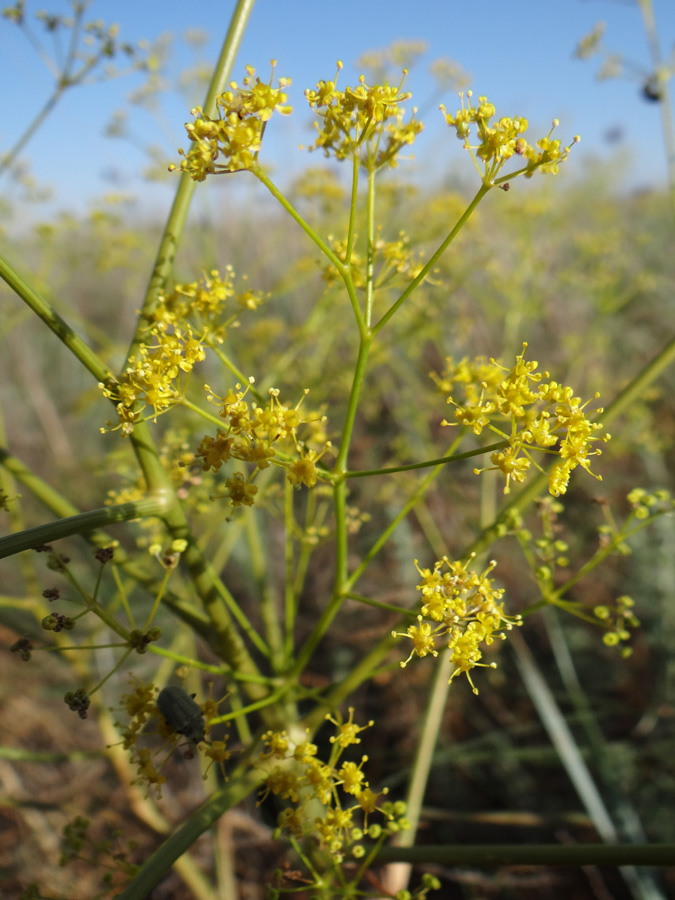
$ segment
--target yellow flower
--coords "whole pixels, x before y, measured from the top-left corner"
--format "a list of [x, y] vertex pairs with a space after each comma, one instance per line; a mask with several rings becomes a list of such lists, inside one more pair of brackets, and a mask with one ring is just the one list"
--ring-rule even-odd
[[[450, 561], [446, 557], [435, 563], [433, 573], [428, 569], [421, 569], [415, 560], [415, 565], [423, 580], [416, 587], [422, 592], [424, 599], [417, 625], [409, 626], [406, 633], [391, 632], [394, 637], [406, 637], [413, 641], [413, 647], [407, 660], [399, 664], [404, 668], [414, 656], [438, 656], [437, 641], [445, 637], [455, 668], [450, 680], [461, 673], [466, 674], [473, 690], [478, 693], [468, 673], [474, 666], [483, 666], [480, 644], [491, 645], [496, 637], [503, 638], [504, 632], [521, 623], [520, 616], [510, 617], [504, 614], [503, 605], [498, 602], [504, 594], [504, 589], [494, 587], [493, 580], [487, 576], [497, 565], [493, 561], [480, 575], [468, 569], [468, 562]], [[433, 622], [425, 622], [424, 617], [430, 618]]]
[[[500, 470], [506, 477], [506, 485], [504, 489], [505, 494], [510, 493], [510, 481], [512, 480], [519, 483], [523, 482], [532, 462], [529, 458], [522, 456], [518, 456], [519, 448], [511, 446], [502, 451], [497, 451], [492, 454], [490, 458], [494, 468]], [[486, 470], [474, 470], [475, 473]]]
[[234, 437], [226, 437], [226, 434], [218, 429], [216, 439], [206, 435], [201, 441], [195, 453], [195, 458], [202, 457], [202, 468], [205, 472], [211, 468], [214, 472], [218, 472], [224, 462], [227, 462], [231, 456]]
[[[589, 420], [585, 408], [588, 404], [575, 395], [572, 388], [553, 381], [541, 383], [541, 379], [550, 377], [547, 372], [538, 373], [538, 362], [524, 360], [525, 342], [513, 368], [507, 370], [493, 359], [489, 361], [493, 373], [488, 372], [480, 357], [473, 367], [464, 360], [456, 366], [450, 358], [446, 372], [433, 376], [439, 388], [456, 392], [461, 388], [465, 402], [461, 402], [450, 394], [446, 400], [455, 406], [455, 424], [442, 420], [442, 425], [461, 424], [470, 427], [477, 435], [488, 429], [503, 438], [507, 446], [491, 455], [492, 466], [473, 470], [477, 474], [490, 469], [500, 470], [506, 477], [505, 494], [510, 492], [511, 481], [521, 483], [532, 465], [543, 471], [533, 456], [533, 451], [541, 449], [548, 453], [555, 452], [560, 458], [549, 475], [549, 492], [555, 496], [565, 492], [571, 471], [579, 465], [595, 478], [602, 480], [590, 470], [590, 457], [600, 455], [601, 449], [591, 447], [596, 442], [610, 440], [610, 434], [601, 435], [603, 424]], [[500, 428], [501, 420], [506, 420], [508, 424]], [[599, 408], [593, 412], [600, 414], [603, 410]]]
[[276, 732], [268, 731], [263, 737], [263, 742], [268, 748], [265, 753], [261, 754], [261, 759], [266, 759], [273, 758], [284, 759], [289, 749], [289, 740], [286, 732]]
[[253, 505], [254, 499], [259, 490], [257, 486], [247, 481], [241, 473], [236, 473], [230, 478], [226, 479], [225, 485], [226, 489], [226, 494], [230, 499], [231, 503], [234, 508], [244, 505], [249, 507]]
[[385, 165], [395, 166], [397, 154], [402, 147], [412, 143], [423, 127], [415, 118], [416, 109], [407, 123], [403, 123], [404, 109], [399, 105], [411, 97], [409, 92], [402, 92], [402, 84], [406, 74], [405, 70], [400, 84], [395, 88], [387, 84], [368, 86], [362, 74], [357, 87], [346, 87], [344, 91], [337, 90], [336, 82], [343, 63], [338, 62], [338, 69], [334, 81], [319, 81], [316, 90], [305, 90], [305, 96], [310, 106], [319, 115], [320, 123], [315, 123], [318, 134], [311, 150], [322, 149], [326, 156], [333, 156], [339, 160], [353, 157], [361, 159], [361, 163], [369, 170], [373, 171]]
[[341, 780], [343, 789], [347, 793], [357, 795], [361, 792], [364, 779], [364, 774], [361, 770], [362, 765], [368, 760], [365, 755], [359, 765], [349, 761], [344, 763], [337, 773], [338, 778]]
[[348, 721], [345, 723], [338, 722], [329, 715], [325, 718], [338, 727], [338, 734], [330, 738], [330, 743], [336, 743], [343, 749], [352, 744], [357, 744], [361, 742], [361, 739], [357, 737], [358, 733], [375, 724], [371, 721], [365, 726], [357, 726], [353, 721], [354, 708], [350, 707], [348, 711], [349, 715]]
[[199, 106], [190, 111], [196, 121], [188, 123], [184, 126], [193, 145], [186, 154], [182, 149], [177, 152], [184, 157], [180, 165], [181, 170], [188, 173], [194, 181], [203, 181], [209, 175], [251, 168], [256, 162], [266, 124], [274, 112], [287, 116], [293, 110], [286, 104], [287, 96], [284, 89], [290, 84], [290, 79], [280, 77], [277, 88], [272, 87], [275, 60], [271, 62], [272, 73], [269, 84], [264, 84], [256, 77], [254, 67], [246, 66], [247, 74], [241, 87], [231, 81], [230, 89], [219, 96], [216, 101], [218, 117], [213, 119], [205, 115]]
[[318, 457], [316, 451], [310, 450], [307, 454], [291, 464], [288, 469], [288, 480], [293, 485], [305, 484], [309, 488], [313, 487], [316, 483], [317, 479], [317, 472], [315, 463]]
[[[490, 123], [496, 113], [494, 105], [488, 102], [486, 97], [479, 97], [477, 106], [472, 105], [473, 92], [460, 93], [462, 107], [453, 115], [447, 112], [445, 106], [439, 106], [448, 125], [454, 128], [458, 138], [464, 141], [464, 146], [470, 153], [485, 185], [491, 186], [505, 163], [515, 155], [526, 159], [526, 165], [511, 175], [524, 174], [529, 179], [537, 169], [555, 174], [559, 166], [568, 156], [571, 146], [561, 147], [560, 142], [551, 138], [552, 131], [559, 123], [555, 119], [549, 134], [537, 141], [538, 153], [522, 136], [528, 128], [528, 121], [522, 117], [502, 117], [495, 123]], [[470, 144], [472, 126], [475, 127], [478, 143]], [[576, 135], [572, 143], [579, 142]], [[506, 175], [499, 182], [506, 182]], [[482, 171], [479, 161], [483, 164]]]
[[400, 663], [401, 668], [405, 668], [415, 654], [421, 658], [429, 654], [435, 657], [439, 655], [435, 648], [435, 639], [436, 629], [432, 634], [432, 628], [431, 624], [427, 622], [423, 622], [423, 618], [420, 614], [418, 617], [419, 626], [412, 625], [408, 627], [406, 634], [402, 634], [397, 632], [392, 632], [393, 637], [405, 636], [411, 639], [413, 643], [413, 648], [408, 658]]

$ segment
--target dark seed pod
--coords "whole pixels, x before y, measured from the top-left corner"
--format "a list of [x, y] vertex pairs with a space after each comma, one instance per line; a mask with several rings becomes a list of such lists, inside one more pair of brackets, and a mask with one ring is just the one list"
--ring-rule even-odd
[[205, 727], [203, 714], [201, 709], [194, 699], [194, 695], [190, 696], [180, 686], [167, 686], [160, 693], [157, 699], [157, 707], [167, 723], [175, 732], [186, 737], [188, 741], [196, 744], [205, 740]]

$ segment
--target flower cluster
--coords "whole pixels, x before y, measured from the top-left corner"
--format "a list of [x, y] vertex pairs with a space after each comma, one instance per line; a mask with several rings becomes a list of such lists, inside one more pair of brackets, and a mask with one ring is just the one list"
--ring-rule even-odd
[[[256, 473], [273, 463], [286, 469], [287, 478], [292, 485], [314, 487], [319, 477], [318, 461], [332, 446], [327, 440], [320, 451], [309, 447], [307, 442], [323, 435], [324, 417], [316, 413], [304, 413], [301, 409], [302, 400], [294, 407], [285, 406], [279, 400], [279, 390], [269, 389], [269, 404], [261, 407], [254, 401], [250, 405], [246, 398], [250, 385], [244, 390], [240, 384], [236, 384], [234, 390], [230, 390], [225, 397], [218, 397], [207, 387], [209, 401], [220, 405], [220, 415], [227, 425], [223, 430], [218, 430], [215, 437], [208, 435], [203, 438], [195, 454], [196, 459], [200, 460], [203, 470], [219, 471], [222, 464], [234, 459], [254, 465], [254, 470], [247, 480], [240, 472], [227, 479], [223, 496], [228, 497], [233, 507], [252, 505], [258, 488], [252, 483]], [[304, 425], [309, 427], [309, 436], [301, 443], [296, 432]]]
[[185, 328], [169, 327], [165, 322], [156, 322], [149, 331], [150, 338], [154, 340], [153, 344], [143, 343], [139, 345], [137, 354], [130, 357], [123, 375], [111, 384], [98, 383], [104, 395], [115, 403], [119, 419], [118, 426], [126, 436], [133, 431], [134, 425], [146, 407], [152, 407], [151, 417], [154, 418], [179, 402], [184, 392], [187, 382], [180, 384], [180, 375], [189, 375], [195, 364], [205, 359], [204, 336], [196, 337], [189, 324]]
[[189, 321], [210, 342], [223, 342], [227, 328], [236, 322], [237, 311], [233, 310], [228, 314], [226, 307], [227, 301], [234, 301], [239, 310], [256, 310], [267, 299], [263, 293], [252, 291], [246, 287], [238, 292], [235, 288], [235, 273], [232, 267], [228, 265], [223, 276], [215, 268], [194, 282], [176, 284], [171, 292], [160, 292], [159, 301], [153, 312], [153, 321], [176, 327]]
[[504, 614], [503, 604], [499, 602], [505, 590], [496, 588], [488, 575], [496, 565], [495, 561], [480, 575], [467, 568], [468, 563], [443, 559], [435, 563], [433, 571], [419, 568], [417, 560], [415, 565], [423, 581], [416, 587], [423, 595], [421, 613], [417, 618], [418, 624], [409, 626], [406, 633], [391, 632], [394, 637], [408, 637], [413, 643], [413, 648], [407, 660], [400, 663], [403, 669], [415, 655], [422, 658], [428, 655], [437, 656], [441, 645], [449, 649], [454, 669], [450, 680], [462, 673], [466, 675], [474, 693], [479, 693], [472, 680], [470, 670], [477, 666], [496, 667], [496, 663], [481, 663], [482, 653], [481, 646], [489, 646], [496, 638], [505, 639], [505, 632], [522, 623], [520, 616], [509, 617]]
[[[384, 832], [380, 825], [368, 825], [368, 816], [378, 811], [385, 817], [384, 831], [390, 834], [406, 828], [404, 803], [379, 802], [387, 793], [386, 789], [378, 794], [371, 789], [363, 771], [368, 756], [362, 756], [359, 764], [349, 761], [341, 762], [342, 753], [350, 745], [360, 743], [359, 733], [371, 725], [360, 727], [353, 722], [353, 708], [349, 708], [349, 720], [342, 722], [327, 716], [327, 720], [336, 726], [336, 733], [331, 739], [332, 748], [329, 761], [325, 764], [317, 756], [317, 745], [308, 741], [294, 742], [286, 732], [267, 732], [263, 738], [265, 749], [259, 757], [258, 766], [264, 770], [271, 769], [266, 776], [260, 803], [271, 793], [290, 803], [278, 816], [279, 827], [299, 838], [307, 836], [318, 838], [320, 846], [329, 850], [335, 862], [341, 862], [345, 848], [350, 847], [352, 855], [358, 858], [364, 855], [364, 849], [359, 842], [365, 837], [380, 837]], [[362, 826], [355, 822], [354, 813], [364, 816]]]
[[[594, 442], [610, 440], [610, 434], [601, 434], [602, 423], [589, 421], [585, 409], [589, 401], [583, 404], [571, 387], [552, 382], [539, 383], [550, 377], [547, 372], [537, 373], [538, 362], [524, 360], [525, 343], [521, 354], [516, 357], [516, 365], [509, 371], [491, 358], [489, 370], [481, 357], [470, 365], [465, 359], [456, 368], [451, 360], [449, 369], [436, 379], [438, 384], [462, 385], [466, 399], [460, 404], [450, 395], [446, 400], [455, 406], [455, 422], [442, 421], [442, 425], [462, 425], [470, 427], [477, 436], [486, 428], [508, 441], [506, 447], [493, 453], [491, 469], [499, 469], [506, 477], [505, 493], [510, 493], [510, 481], [523, 482], [532, 465], [543, 471], [531, 455], [534, 450], [559, 456], [548, 475], [549, 491], [554, 496], [565, 494], [571, 473], [579, 465], [599, 480], [603, 479], [590, 471], [590, 457], [602, 453], [599, 448], [591, 449]], [[508, 428], [498, 428], [494, 420], [507, 421]], [[477, 374], [484, 375], [478, 383], [475, 379]], [[487, 469], [474, 469], [476, 475]], [[595, 414], [601, 413], [603, 408], [597, 408]]]
[[[448, 125], [455, 128], [458, 138], [464, 141], [464, 147], [470, 152], [475, 165], [485, 183], [491, 184], [504, 164], [515, 155], [521, 157], [525, 163], [524, 167], [511, 175], [524, 174], [529, 179], [537, 170], [555, 174], [570, 152], [571, 146], [561, 146], [560, 140], [551, 140], [552, 131], [559, 123], [555, 119], [549, 134], [537, 141], [536, 148], [528, 143], [523, 136], [528, 127], [528, 121], [521, 117], [504, 117], [490, 124], [496, 112], [494, 105], [483, 96], [479, 97], [477, 107], [472, 104], [473, 92], [460, 93], [462, 108], [453, 115], [447, 112], [445, 106], [439, 106]], [[471, 126], [475, 126], [478, 142], [474, 144], [470, 142]], [[576, 135], [571, 143], [576, 143], [581, 139]], [[478, 161], [483, 162], [483, 172]]]
[[315, 125], [318, 135], [310, 150], [322, 149], [327, 157], [332, 156], [339, 160], [355, 158], [363, 152], [362, 163], [370, 172], [386, 165], [394, 168], [397, 164], [396, 157], [402, 147], [412, 144], [424, 126], [415, 118], [415, 108], [408, 122], [403, 122], [405, 110], [399, 105], [411, 97], [410, 92], [402, 92], [403, 79], [396, 88], [387, 84], [368, 86], [365, 82], [365, 76], [360, 76], [358, 88], [346, 87], [343, 92], [336, 88], [337, 78], [343, 64], [338, 61], [335, 81], [321, 81], [317, 83], [317, 90], [306, 89], [305, 96], [311, 108], [316, 112], [320, 119]]
[[[640, 627], [640, 622], [633, 612], [634, 601], [630, 596], [624, 595], [617, 598], [613, 606], [605, 604], [596, 606], [593, 611], [594, 615], [602, 624], [605, 629], [602, 642], [609, 647], [615, 647], [626, 641], [630, 640], [631, 635], [627, 628], [636, 628]], [[621, 650], [622, 657], [626, 658], [632, 654], [632, 649], [624, 646]]]
[[645, 520], [656, 515], [673, 510], [675, 506], [675, 500], [671, 497], [670, 492], [664, 489], [659, 489], [649, 492], [642, 488], [635, 488], [628, 494], [627, 498], [636, 519]]
[[[255, 75], [255, 69], [251, 66], [246, 67], [247, 74], [240, 88], [235, 81], [230, 83], [230, 89], [219, 96], [216, 101], [218, 118], [213, 119], [203, 113], [201, 106], [190, 110], [196, 121], [184, 125], [192, 144], [187, 154], [181, 148], [178, 153], [184, 157], [179, 168], [188, 173], [194, 181], [204, 181], [207, 175], [225, 173], [249, 169], [256, 163], [266, 123], [275, 111], [286, 116], [293, 110], [286, 104], [287, 96], [284, 89], [291, 83], [289, 78], [280, 78], [276, 89], [272, 85], [275, 61], [271, 61], [272, 73], [269, 84], [262, 83]], [[177, 168], [172, 165], [169, 170]]]
[[[132, 762], [137, 768], [136, 783], [156, 788], [160, 798], [162, 785], [166, 782], [166, 776], [162, 774], [162, 768], [179, 743], [185, 743], [185, 738], [180, 734], [165, 720], [157, 705], [158, 688], [151, 683], [147, 684], [134, 680], [134, 687], [132, 693], [122, 696], [121, 705], [130, 717], [129, 722], [122, 726], [124, 735], [122, 744], [124, 749], [132, 751]], [[224, 740], [199, 742], [198, 748], [205, 758], [210, 759], [210, 766], [215, 762], [223, 769], [224, 762], [230, 758], [231, 752], [227, 747], [227, 735]], [[138, 747], [138, 740], [149, 724], [154, 722], [153, 729], [162, 741], [162, 746], [171, 748], [160, 764], [156, 765], [155, 758], [162, 748], [154, 751], [148, 747]], [[207, 738], [211, 729], [211, 720], [217, 717], [219, 702], [212, 697], [212, 685], [209, 683], [209, 693], [207, 699], [199, 705], [204, 718], [204, 733]], [[187, 755], [192, 756], [191, 750]]]

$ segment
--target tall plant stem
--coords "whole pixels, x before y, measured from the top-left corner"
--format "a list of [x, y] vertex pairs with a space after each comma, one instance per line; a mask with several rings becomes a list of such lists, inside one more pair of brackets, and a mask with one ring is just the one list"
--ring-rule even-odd
[[231, 782], [211, 797], [197, 810], [187, 820], [145, 863], [141, 871], [125, 889], [117, 895], [118, 900], [145, 900], [173, 864], [195, 843], [199, 836], [209, 829], [223, 813], [237, 805], [255, 789], [260, 780], [260, 776], [253, 773], [244, 774], [240, 772], [238, 778], [234, 772]]
[[[236, 604], [219, 577], [195, 542], [184, 511], [161, 461], [147, 423], [143, 422], [136, 427], [130, 438], [140, 466], [151, 490], [166, 492], [172, 498], [163, 520], [173, 538], [187, 539], [188, 545], [182, 559], [191, 576], [195, 588], [218, 634], [224, 660], [234, 668], [250, 675], [257, 675], [258, 671], [234, 626], [226, 604], [231, 612], [236, 609]], [[171, 273], [196, 184], [187, 175], [183, 175], [160, 242], [156, 260], [127, 357], [134, 354], [148, 322]], [[255, 0], [239, 0], [233, 14], [212, 78], [203, 107], [207, 114], [214, 115], [216, 108], [216, 99], [226, 86]], [[251, 689], [258, 699], [264, 691], [259, 685], [251, 684]]]
[[81, 534], [102, 528], [113, 523], [154, 516], [160, 518], [166, 507], [162, 498], [150, 496], [137, 501], [102, 508], [78, 514], [49, 523], [33, 527], [0, 539], [0, 559], [28, 549], [76, 534]]
[[113, 375], [95, 352], [90, 348], [74, 330], [53, 308], [50, 303], [37, 293], [12, 264], [0, 253], [0, 276], [8, 285], [26, 304], [50, 329], [64, 344], [91, 374], [100, 382], [108, 382]]
[[55, 78], [56, 85], [51, 95], [11, 148], [0, 161], [0, 176], [11, 167], [24, 147], [43, 124], [49, 114], [53, 111], [66, 89], [82, 82], [101, 57], [95, 57], [83, 65], [77, 73], [72, 73], [77, 59], [77, 46], [82, 29], [82, 21], [87, 5], [81, 3], [74, 6], [70, 40], [66, 58], [60, 70], [53, 64], [38, 42], [24, 26], [24, 32]]
[[53, 110], [64, 92], [64, 87], [59, 85], [52, 93], [26, 129], [7, 153], [5, 154], [0, 162], [0, 176], [11, 167], [24, 147], [42, 125], [47, 117]]
[[663, 62], [655, 19], [652, 0], [639, 0], [639, 4], [651, 59], [653, 70], [656, 76], [658, 89], [663, 138], [666, 152], [669, 192], [673, 213], [675, 217], [675, 129], [669, 85], [669, 73], [665, 71]]
[[[142, 331], [151, 319], [152, 313], [158, 301], [160, 291], [164, 289], [171, 274], [176, 253], [179, 245], [196, 184], [186, 172], [181, 177], [174, 201], [159, 246], [154, 266], [137, 325], [136, 331], [130, 346], [127, 358], [135, 352], [141, 340]], [[253, 7], [254, 0], [239, 0], [233, 14], [211, 81], [203, 106], [206, 115], [213, 116], [216, 110], [216, 99], [224, 90], [230, 77], [233, 65], [239, 50], [245, 29]]]

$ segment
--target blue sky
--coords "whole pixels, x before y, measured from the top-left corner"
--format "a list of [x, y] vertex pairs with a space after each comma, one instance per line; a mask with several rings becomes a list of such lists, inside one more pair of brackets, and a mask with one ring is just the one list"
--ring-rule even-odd
[[[553, 117], [560, 119], [559, 136], [566, 142], [578, 132], [583, 141], [575, 150], [581, 170], [584, 155], [610, 159], [622, 150], [631, 159], [623, 182], [630, 188], [664, 182], [665, 165], [658, 105], [642, 100], [639, 80], [596, 81], [598, 62], [573, 60], [574, 45], [600, 20], [606, 21], [605, 44], [648, 72], [649, 59], [638, 3], [606, 0], [562, 0], [556, 3], [537, 0], [406, 0], [342, 0], [327, 5], [303, 0], [256, 0], [234, 77], [240, 79], [248, 62], [266, 79], [271, 57], [278, 59], [277, 74], [291, 77], [294, 117], [271, 122], [262, 156], [281, 180], [307, 162], [297, 143], [311, 141], [303, 89], [334, 76], [336, 59], [344, 61], [341, 84], [353, 84], [360, 73], [355, 61], [366, 51], [381, 49], [399, 39], [425, 41], [428, 50], [411, 70], [407, 84], [427, 126], [415, 147], [418, 170], [431, 165], [441, 173], [464, 164], [459, 143], [444, 123], [437, 108], [440, 100], [454, 110], [457, 94], [436, 95], [428, 67], [438, 57], [451, 58], [471, 75], [471, 88], [497, 105], [497, 114], [527, 116], [534, 139], [547, 130]], [[104, 137], [103, 130], [113, 111], [125, 107], [128, 94], [142, 83], [138, 74], [70, 90], [24, 153], [34, 175], [53, 189], [54, 201], [43, 209], [83, 210], [96, 197], [115, 189], [144, 194], [146, 206], [159, 211], [171, 202], [172, 188], [145, 185], [140, 173], [148, 161], [141, 150], [127, 142]], [[93, 0], [88, 17], [119, 24], [121, 39], [153, 41], [168, 31], [177, 39], [189, 28], [204, 30], [207, 39], [199, 54], [204, 61], [215, 60], [234, 5], [233, 0], [189, 4], [161, 0]], [[0, 152], [5, 152], [48, 96], [51, 84], [47, 70], [18, 29], [3, 20], [0, 24], [0, 79], [5, 88], [0, 97]], [[184, 127], [192, 101], [167, 94], [159, 119], [133, 108], [129, 127], [143, 141], [163, 146], [167, 159], [176, 159], [175, 148], [186, 143]], [[675, 1], [653, 0], [664, 56], [675, 42]], [[66, 14], [69, 5], [63, 0], [26, 0], [28, 19], [40, 8]], [[197, 59], [184, 43], [176, 40], [172, 65], [174, 74]], [[3, 178], [0, 193], [12, 189]]]

